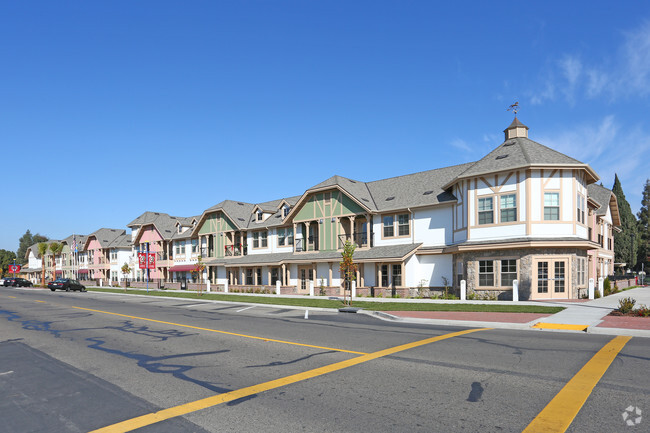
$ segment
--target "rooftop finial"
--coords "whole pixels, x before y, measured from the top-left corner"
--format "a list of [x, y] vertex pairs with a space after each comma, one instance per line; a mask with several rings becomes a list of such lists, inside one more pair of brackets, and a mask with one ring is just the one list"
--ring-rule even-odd
[[513, 111], [515, 115], [515, 119], [517, 116], [517, 114], [519, 110], [519, 104], [517, 100], [514, 104], [510, 105], [507, 111]]

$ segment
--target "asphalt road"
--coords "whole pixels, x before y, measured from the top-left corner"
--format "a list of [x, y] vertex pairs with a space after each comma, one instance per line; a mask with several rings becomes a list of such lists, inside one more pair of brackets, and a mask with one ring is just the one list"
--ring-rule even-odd
[[[395, 324], [358, 314], [311, 311], [306, 319], [304, 311], [269, 307], [92, 293], [73, 293], [6, 288], [0, 290], [0, 430], [4, 432], [83, 432], [108, 427], [107, 431], [180, 432], [226, 431], [249, 432], [462, 432], [520, 432], [530, 425], [530, 431], [552, 431], [547, 423], [567, 418], [566, 410], [582, 397], [587, 400], [559, 431], [585, 432], [650, 431], [650, 340], [641, 338], [622, 340], [607, 336], [539, 331], [480, 330], [463, 333], [467, 328]], [[609, 353], [614, 358], [610, 365], [601, 359]]]

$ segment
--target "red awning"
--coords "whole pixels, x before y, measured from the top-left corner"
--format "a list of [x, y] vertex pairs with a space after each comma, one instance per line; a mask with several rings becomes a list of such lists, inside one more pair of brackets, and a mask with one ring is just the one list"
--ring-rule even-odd
[[56, 269], [55, 274], [59, 275], [63, 273], [61, 270], [57, 270]]
[[86, 274], [90, 272], [89, 271], [88, 269], [78, 269], [77, 272], [78, 273]]
[[169, 268], [170, 273], [171, 272], [185, 272], [192, 271], [196, 269], [196, 265], [176, 265]]

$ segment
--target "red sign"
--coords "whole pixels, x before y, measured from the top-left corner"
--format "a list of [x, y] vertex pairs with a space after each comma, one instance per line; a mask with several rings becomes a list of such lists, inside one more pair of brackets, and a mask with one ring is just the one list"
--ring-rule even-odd
[[155, 269], [155, 253], [149, 253], [148, 256], [148, 269]]
[[148, 255], [145, 253], [138, 253], [139, 267], [141, 269], [146, 269], [147, 261], [146, 256]]
[[21, 265], [9, 265], [8, 270], [9, 268], [9, 272], [14, 273], [16, 273], [20, 272], [21, 269]]

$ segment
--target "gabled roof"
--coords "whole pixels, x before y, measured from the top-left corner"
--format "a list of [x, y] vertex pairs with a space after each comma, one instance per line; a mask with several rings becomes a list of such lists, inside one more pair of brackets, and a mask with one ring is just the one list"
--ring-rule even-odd
[[[192, 221], [197, 217], [179, 217], [171, 216], [167, 213], [155, 212], [151, 212], [147, 211], [131, 222], [127, 227], [136, 228], [140, 228], [149, 225], [153, 225], [160, 235], [165, 240], [170, 240], [178, 232], [177, 225], [179, 223], [183, 226], [192, 226]], [[141, 237], [139, 232], [136, 241]]]
[[592, 183], [598, 180], [598, 176], [590, 166], [577, 160], [525, 137], [515, 137], [504, 141], [501, 145], [473, 164], [445, 185], [446, 189], [461, 179], [530, 167], [568, 167], [583, 168], [588, 174], [588, 183]]
[[64, 243], [70, 246], [72, 246], [74, 240], [76, 240], [78, 249], [80, 252], [83, 248], [87, 239], [87, 235], [73, 234], [62, 240], [61, 243]]
[[381, 212], [400, 209], [441, 204], [447, 202], [456, 201], [456, 197], [442, 187], [474, 163], [464, 164], [426, 171], [370, 182], [367, 185], [376, 204], [374, 210]]
[[100, 244], [104, 248], [109, 248], [109, 245], [118, 237], [125, 234], [127, 230], [120, 229], [102, 228], [90, 234], [86, 239], [82, 249], [86, 250], [91, 238], [95, 238]]
[[591, 184], [587, 186], [588, 195], [590, 199], [600, 206], [594, 210], [597, 216], [605, 216], [609, 207], [612, 217], [613, 225], [617, 226], [621, 225], [617, 200], [615, 194], [610, 190], [598, 184]]
[[25, 255], [25, 259], [28, 259], [30, 251], [33, 251], [34, 255], [36, 258], [40, 258], [38, 247], [39, 244], [42, 243], [48, 244], [48, 245], [55, 242], [62, 242], [60, 241], [51, 239], [46, 241], [37, 243], [27, 248]]
[[250, 221], [252, 212], [255, 205], [250, 203], [229, 200], [225, 200], [208, 209], [204, 213], [204, 215], [221, 210], [231, 221], [234, 224], [240, 229], [245, 229]]
[[131, 248], [132, 244], [131, 235], [125, 233], [117, 237], [110, 243], [108, 247], [111, 248]]
[[375, 208], [375, 204], [368, 188], [365, 182], [355, 180], [338, 175], [334, 175], [328, 179], [308, 189], [305, 194], [327, 189], [331, 187], [338, 187], [348, 194], [352, 198], [359, 202], [362, 206], [372, 210]]

